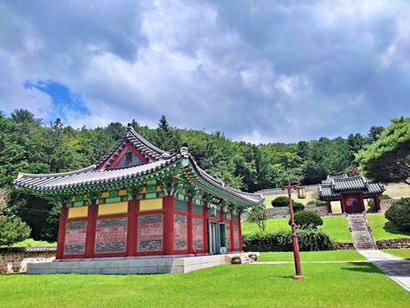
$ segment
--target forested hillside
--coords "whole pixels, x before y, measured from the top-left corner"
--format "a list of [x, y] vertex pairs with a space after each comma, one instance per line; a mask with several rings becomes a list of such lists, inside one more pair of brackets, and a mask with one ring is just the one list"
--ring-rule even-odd
[[[275, 143], [256, 145], [249, 143], [232, 141], [219, 132], [209, 134], [202, 131], [173, 128], [163, 115], [156, 129], [143, 126], [133, 119], [131, 123], [134, 129], [160, 148], [173, 152], [185, 143], [201, 167], [212, 175], [224, 181], [230, 186], [253, 192], [264, 188], [279, 187], [289, 178], [300, 181], [305, 184], [318, 183], [329, 174], [349, 173], [355, 163], [355, 154], [366, 145], [376, 140], [383, 129], [382, 127], [372, 127], [368, 135], [352, 134], [345, 138], [339, 137], [332, 139], [323, 137], [318, 140], [302, 141], [296, 144]], [[36, 238], [54, 238], [59, 208], [45, 200], [16, 190], [12, 184], [18, 172], [41, 173], [49, 173], [66, 171], [81, 168], [92, 164], [120, 138], [126, 129], [126, 123], [110, 123], [107, 127], [91, 129], [84, 127], [78, 130], [65, 125], [58, 119], [51, 123], [45, 123], [26, 110], [17, 110], [8, 117], [0, 113], [0, 187], [6, 188], [9, 193], [9, 199], [3, 213], [16, 215], [29, 222], [33, 230], [32, 235]]]

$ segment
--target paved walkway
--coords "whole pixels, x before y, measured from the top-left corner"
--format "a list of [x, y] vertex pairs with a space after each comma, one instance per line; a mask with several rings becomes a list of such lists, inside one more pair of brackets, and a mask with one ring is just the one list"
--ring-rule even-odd
[[391, 255], [387, 253], [382, 252], [378, 250], [356, 250], [365, 257], [382, 271], [408, 291], [410, 291], [410, 260], [405, 260], [399, 257]]

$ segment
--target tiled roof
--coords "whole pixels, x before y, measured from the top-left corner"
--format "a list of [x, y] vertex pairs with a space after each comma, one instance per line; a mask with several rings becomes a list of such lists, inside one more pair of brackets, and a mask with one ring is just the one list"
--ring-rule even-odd
[[120, 153], [127, 143], [130, 143], [136, 148], [150, 161], [156, 160], [170, 156], [169, 153], [160, 149], [148, 141], [139, 134], [133, 129], [131, 125], [129, 125], [126, 134], [114, 145], [112, 149], [107, 152], [96, 164], [97, 167], [102, 164], [106, 167], [110, 165], [112, 161], [114, 161], [116, 156]]
[[94, 185], [104, 185], [127, 180], [150, 174], [160, 170], [182, 159], [188, 159], [190, 165], [198, 177], [205, 181], [205, 185], [214, 187], [215, 191], [220, 191], [222, 196], [227, 194], [235, 200], [242, 200], [248, 203], [261, 203], [263, 200], [263, 195], [255, 193], [247, 193], [228, 187], [222, 182], [212, 177], [199, 167], [189, 152], [187, 148], [183, 147], [178, 154], [170, 155], [165, 152], [154, 161], [141, 165], [127, 168], [117, 169], [97, 169], [96, 164], [86, 168], [69, 172], [52, 174], [32, 174], [20, 173], [15, 183], [17, 186], [46, 194], [69, 189]]
[[376, 195], [382, 193], [384, 190], [384, 186], [379, 183], [369, 183], [365, 177], [361, 176], [350, 176], [345, 175], [341, 176], [330, 176], [319, 185], [319, 195], [320, 199], [339, 199], [340, 195], [346, 192], [359, 191], [363, 193], [366, 196]]

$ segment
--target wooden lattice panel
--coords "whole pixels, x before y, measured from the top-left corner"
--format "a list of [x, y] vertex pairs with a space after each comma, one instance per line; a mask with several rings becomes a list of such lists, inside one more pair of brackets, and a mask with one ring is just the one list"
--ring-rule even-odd
[[77, 221], [69, 221], [66, 226], [66, 230], [64, 244], [64, 255], [75, 255], [80, 254], [78, 255], [84, 254], [85, 250], [85, 245], [87, 229], [87, 220], [79, 220]]
[[184, 250], [188, 248], [187, 241], [187, 217], [185, 216], [179, 215], [175, 215], [174, 218], [174, 246], [175, 250]]
[[120, 218], [112, 218], [98, 219], [96, 226], [95, 249], [95, 253], [99, 254], [108, 253], [120, 253], [126, 251], [127, 231], [128, 225], [128, 221], [126, 217]]
[[156, 215], [143, 215], [138, 217], [138, 234], [137, 251], [143, 252], [162, 251], [163, 247], [163, 215], [158, 214]]
[[193, 222], [193, 230], [192, 228], [193, 234], [193, 245], [194, 249], [203, 249], [204, 244], [203, 239], [203, 220], [201, 219], [195, 219], [194, 217]]

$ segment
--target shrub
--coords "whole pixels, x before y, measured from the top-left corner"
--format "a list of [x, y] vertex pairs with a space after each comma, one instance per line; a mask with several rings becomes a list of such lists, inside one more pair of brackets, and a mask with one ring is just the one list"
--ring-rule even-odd
[[[271, 205], [274, 207], [287, 207], [289, 202], [288, 200], [289, 200], [287, 196], [280, 196], [272, 200]], [[300, 211], [304, 209], [304, 205], [302, 203], [295, 201], [292, 198], [293, 202], [293, 207], [295, 212]]]
[[313, 228], [317, 228], [317, 226], [323, 225], [323, 221], [321, 217], [317, 214], [311, 211], [307, 211], [303, 210], [298, 212], [294, 214], [295, 220], [295, 222], [298, 227], [302, 229]]
[[26, 240], [29, 236], [31, 231], [30, 227], [19, 218], [15, 217], [0, 216], [0, 246], [8, 246], [20, 241]]
[[295, 213], [300, 211], [304, 210], [304, 205], [302, 203], [298, 202], [293, 202], [293, 208]]
[[[292, 251], [292, 243], [290, 231], [282, 231], [275, 233], [261, 233], [243, 236], [244, 251]], [[335, 248], [335, 243], [331, 240], [327, 234], [320, 230], [314, 229], [303, 229], [298, 231], [298, 237], [300, 250], [305, 251], [331, 250]]]
[[390, 208], [386, 211], [385, 216], [388, 220], [401, 229], [410, 230], [410, 198], [403, 198], [398, 201], [392, 204]]
[[272, 200], [271, 205], [274, 207], [287, 207], [288, 205], [288, 197], [286, 196], [279, 196]]

